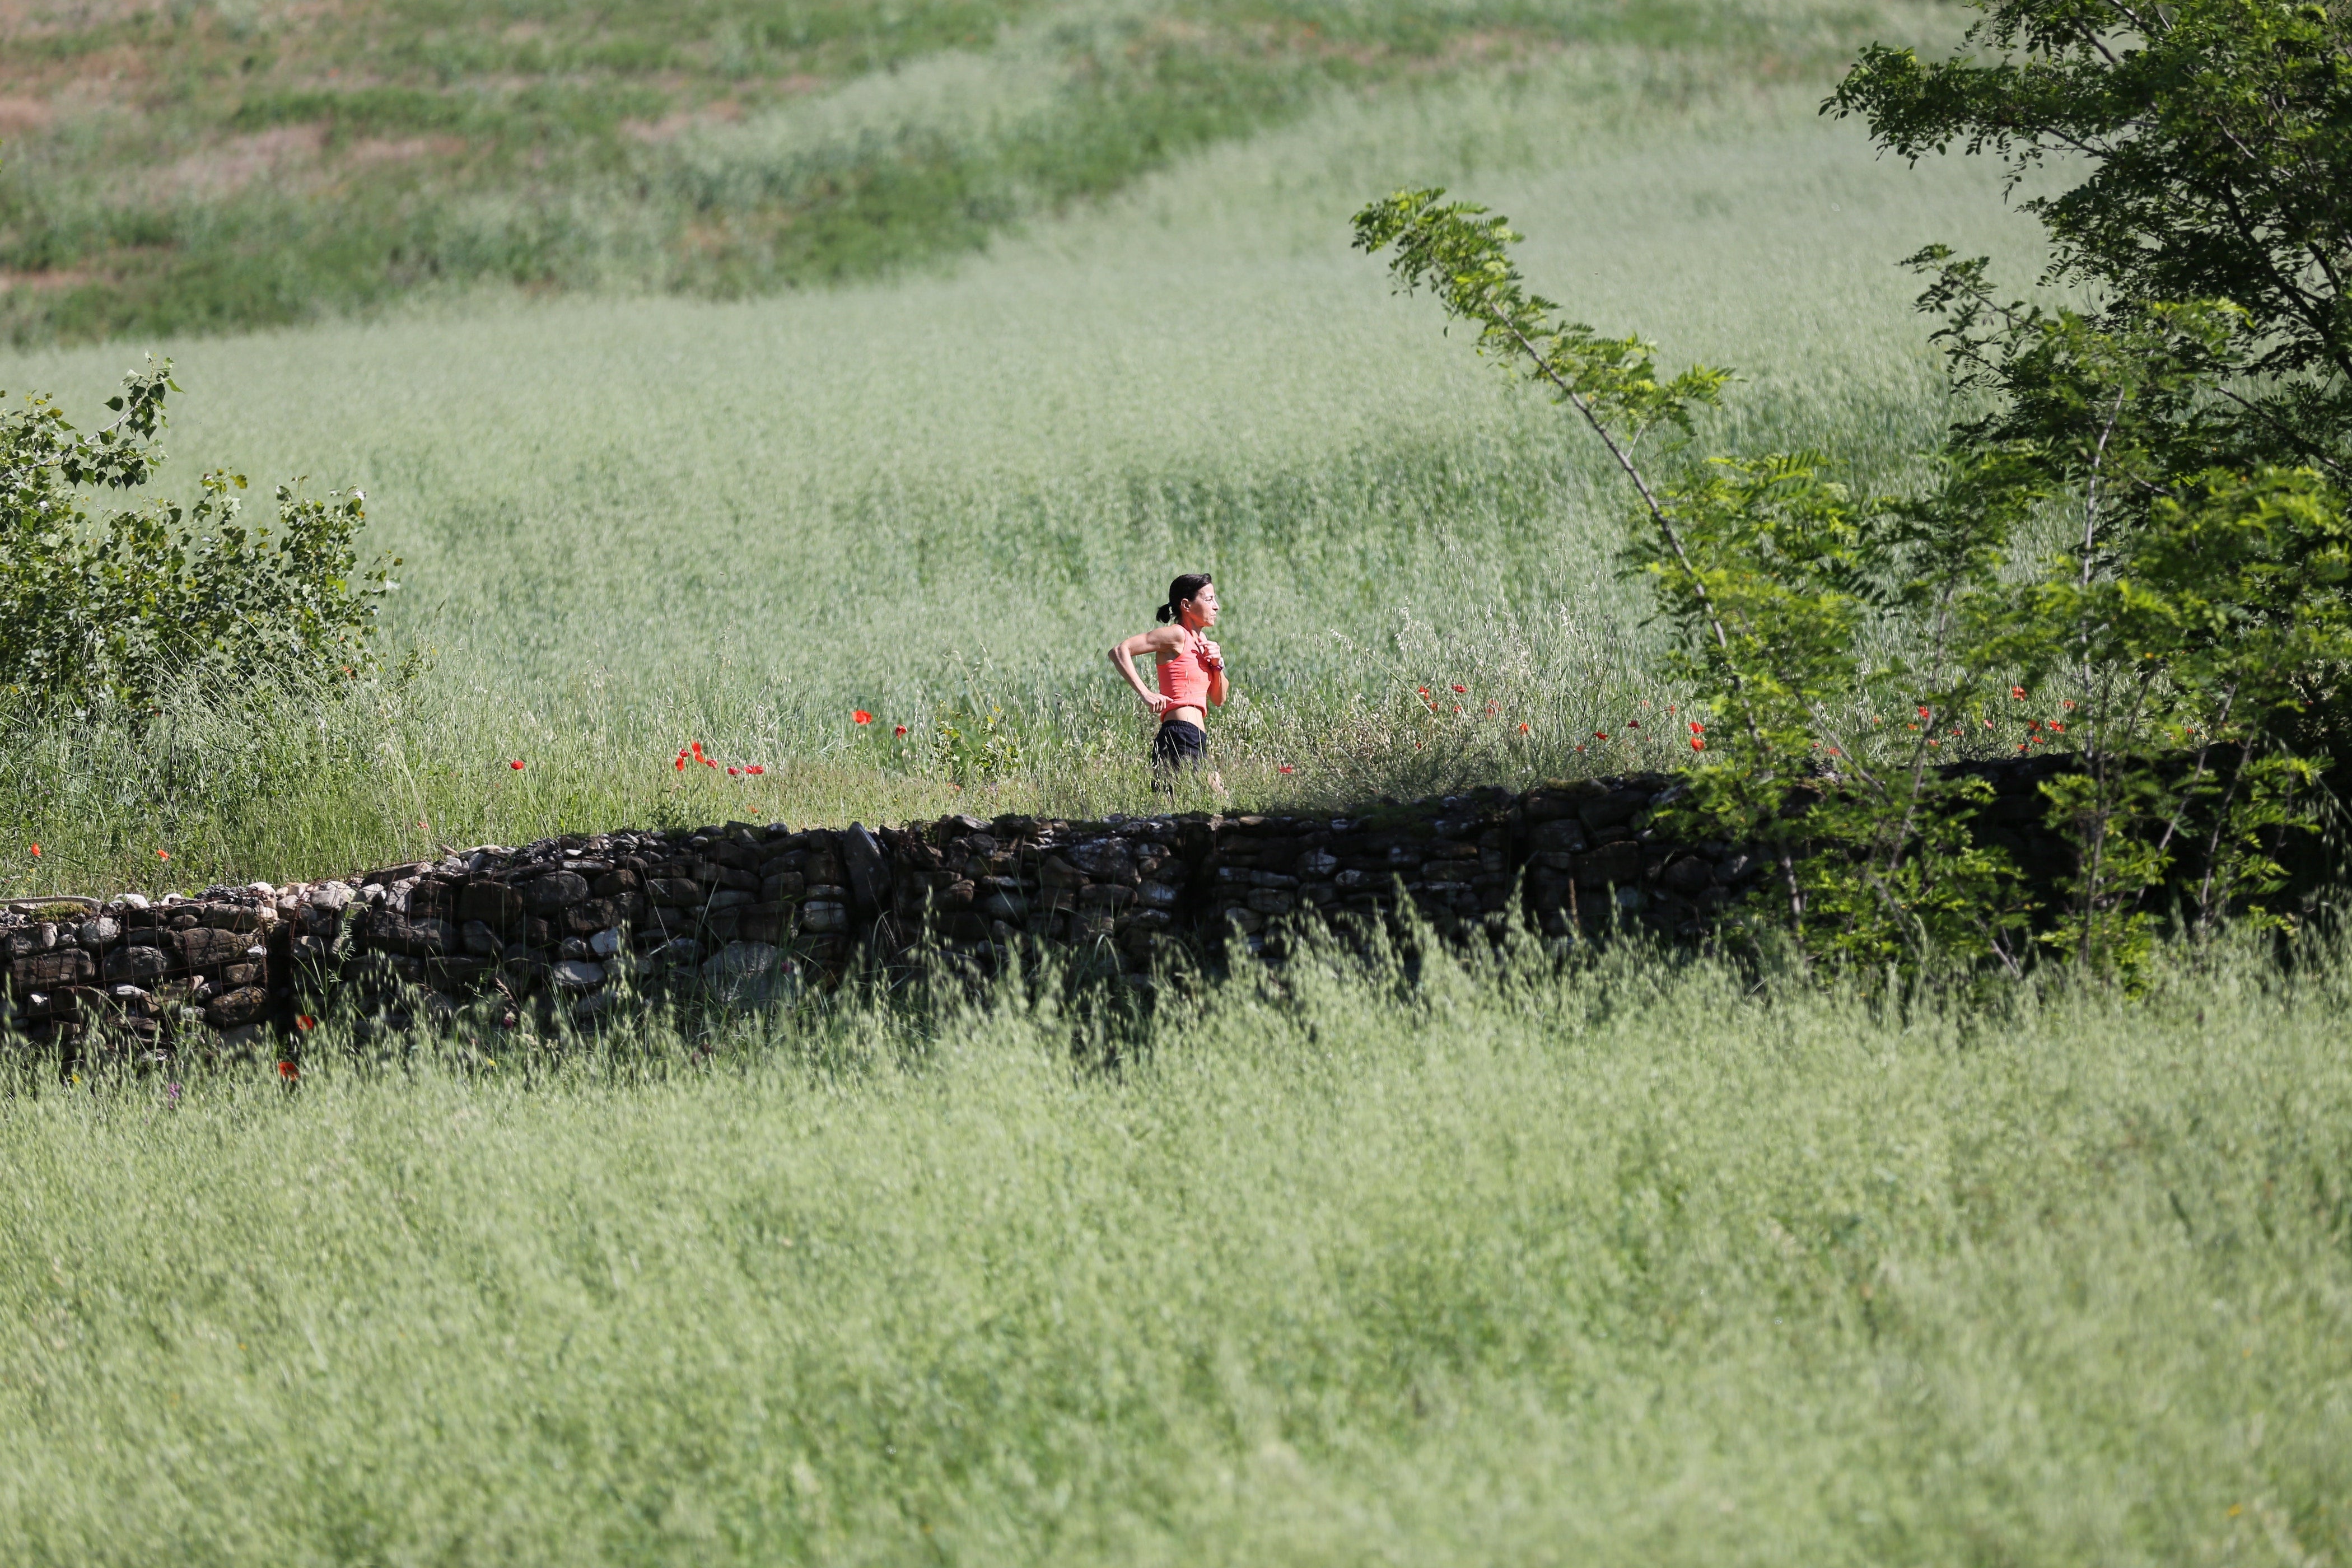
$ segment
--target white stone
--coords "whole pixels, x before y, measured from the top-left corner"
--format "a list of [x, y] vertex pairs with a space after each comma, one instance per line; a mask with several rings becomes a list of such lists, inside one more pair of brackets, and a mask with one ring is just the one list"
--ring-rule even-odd
[[550, 971], [551, 978], [557, 986], [564, 989], [582, 992], [596, 989], [604, 983], [605, 970], [602, 964], [580, 960], [564, 960], [554, 964]]
[[609, 958], [620, 950], [622, 943], [622, 934], [617, 928], [610, 928], [594, 932], [588, 941], [592, 951], [601, 957]]
[[150, 907], [150, 901], [142, 895], [133, 892], [121, 895], [120, 900], [125, 907], [135, 910], [144, 910]]
[[312, 907], [340, 913], [352, 902], [355, 895], [348, 884], [339, 881], [327, 881], [310, 890], [306, 900]]

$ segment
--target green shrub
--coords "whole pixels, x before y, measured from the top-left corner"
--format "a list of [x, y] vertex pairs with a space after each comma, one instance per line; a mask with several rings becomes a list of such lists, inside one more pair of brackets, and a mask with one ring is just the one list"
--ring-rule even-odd
[[160, 464], [169, 363], [124, 378], [122, 393], [108, 401], [116, 420], [92, 434], [79, 433], [46, 396], [32, 396], [17, 410], [0, 412], [0, 685], [31, 705], [86, 709], [103, 702], [140, 714], [155, 710], [166, 687], [187, 679], [220, 690], [268, 677], [278, 684], [348, 680], [375, 668], [372, 639], [379, 600], [394, 588], [388, 556], [360, 572], [354, 540], [365, 519], [362, 491], [303, 497], [297, 483], [278, 489], [276, 528], [246, 525], [235, 492], [247, 481], [223, 469], [204, 473], [193, 505], [157, 499], [95, 519], [84, 509], [85, 491], [143, 487]]

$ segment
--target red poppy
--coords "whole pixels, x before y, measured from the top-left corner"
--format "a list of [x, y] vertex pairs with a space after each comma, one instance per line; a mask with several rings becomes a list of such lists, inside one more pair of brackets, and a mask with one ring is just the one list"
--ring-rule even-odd
[[2063, 708], [2068, 710], [2073, 710], [2076, 705], [2074, 700], [2062, 700]]
[[688, 753], [682, 749], [677, 758], [674, 765], [676, 771], [682, 772], [686, 763]]
[[1630, 729], [1640, 729], [1638, 720], [1629, 719], [1626, 727]]
[[1429, 689], [1425, 687], [1421, 687], [1417, 689], [1418, 694], [1425, 699], [1430, 695]]
[[509, 760], [509, 767], [512, 771], [522, 771], [526, 765], [521, 759]]
[[1467, 687], [1460, 684], [1454, 684], [1452, 689], [1458, 694], [1466, 694]]
[[2030, 719], [2026, 722], [2026, 728], [2028, 731], [2032, 731], [2039, 728], [2039, 721]]
[[869, 711], [860, 709], [853, 711], [853, 720], [856, 724], [862, 726], [870, 724], [873, 720], [873, 716]]
[[42, 853], [41, 847], [37, 842], [30, 846], [30, 853], [33, 858], [39, 858]]
[[2063, 723], [2053, 721], [2048, 726], [2049, 730], [2058, 732], [2063, 732], [2065, 727]]
[[2023, 687], [2013, 685], [2011, 689], [2011, 695], [2013, 700], [2022, 700], [2026, 694]]
[[1922, 720], [1926, 720], [1931, 717], [1930, 708], [1923, 705], [1916, 709], [1917, 717]]
[[299, 1070], [294, 1062], [288, 1060], [279, 1060], [277, 1065], [277, 1069], [280, 1079], [290, 1082], [299, 1079]]
[[1939, 742], [1934, 738], [1929, 738], [1927, 742], [1927, 745], [1931, 748], [1939, 746]]
[[700, 742], [697, 740], [690, 742], [691, 754], [698, 760], [702, 760], [704, 756]]
[[1704, 725], [1697, 721], [1687, 721], [1690, 732], [1695, 736], [1704, 734]]
[[763, 765], [750, 765], [745, 771], [748, 774], [756, 776], [764, 774], [765, 770]]
[[316, 1027], [316, 1020], [312, 1016], [305, 1015], [298, 1015], [295, 1019], [295, 1024], [298, 1030], [308, 1031]]
[[1494, 716], [1499, 713], [1498, 704], [1491, 702], [1486, 705], [1486, 711], [1490, 716]]
[[734, 766], [730, 766], [726, 771], [730, 776], [740, 776], [742, 771], [740, 767]]
[[1527, 721], [1521, 721], [1517, 727], [1518, 732], [1523, 733], [1527, 733], [1530, 732], [1530, 726]]
[[909, 732], [908, 725], [901, 724], [895, 726], [894, 736], [902, 738]]
[[1705, 747], [1705, 741], [1694, 735], [1689, 743], [1692, 750], [1696, 752], [1703, 751]]
[[1278, 766], [1278, 773], [1286, 775], [1295, 773], [1295, 769], [1292, 765], [1284, 764]]
[[1595, 731], [1594, 734], [1594, 738], [1599, 741], [1605, 742], [1610, 738], [1606, 732]]
[[168, 850], [158, 849], [157, 854], [159, 858], [167, 861], [171, 858]]

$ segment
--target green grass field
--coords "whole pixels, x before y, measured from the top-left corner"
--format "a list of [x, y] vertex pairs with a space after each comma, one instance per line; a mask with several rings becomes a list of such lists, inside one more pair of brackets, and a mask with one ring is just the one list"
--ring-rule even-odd
[[1727, 976], [1628, 955], [1586, 972], [1292, 973], [1280, 992], [1246, 980], [1122, 1035], [1123, 1072], [1073, 1071], [1074, 1019], [1010, 1003], [924, 1025], [858, 1009], [562, 1066], [474, 1055], [390, 1072], [320, 1065], [291, 1096], [251, 1073], [81, 1086], [24, 1079], [1, 1109], [0, 1554], [25, 1563], [2325, 1563], [2352, 1549], [2352, 1092], [2340, 957], [2284, 984], [2261, 963], [2226, 960], [2133, 1003], [2057, 992], [1958, 1009], [1924, 997], [1892, 1014], [1819, 996], [1757, 997]]
[[[184, 488], [200, 465], [367, 489], [377, 544], [405, 558], [392, 639], [433, 650], [426, 678], [324, 718], [185, 705], [146, 731], [85, 723], [8, 750], [5, 832], [46, 850], [0, 891], [157, 879], [159, 848], [192, 880], [342, 871], [446, 843], [508, 842], [592, 824], [929, 815], [961, 801], [1099, 811], [1145, 800], [1139, 712], [1110, 677], [1101, 649], [1143, 623], [1177, 570], [1217, 573], [1240, 700], [1216, 726], [1241, 799], [1342, 796], [1635, 763], [1620, 720], [1675, 699], [1655, 681], [1643, 605], [1613, 571], [1623, 500], [1556, 410], [1480, 366], [1424, 302], [1391, 297], [1380, 266], [1347, 249], [1347, 216], [1365, 198], [1409, 182], [1444, 181], [1509, 212], [1529, 234], [1532, 275], [1601, 326], [1655, 333], [1670, 353], [1738, 365], [1747, 378], [1710, 442], [1830, 447], [1865, 481], [1895, 474], [1942, 419], [1935, 367], [1895, 258], [1937, 237], [2032, 254], [1981, 170], [1875, 163], [1854, 130], [1817, 120], [1818, 85], [1759, 85], [1746, 61], [1712, 54], [1591, 48], [1477, 81], [1336, 99], [1301, 124], [1207, 153], [1063, 223], [1031, 229], [948, 275], [738, 303], [595, 299], [415, 310], [390, 321], [164, 342], [187, 389], [173, 436]], [[89, 409], [134, 355], [121, 346], [14, 354], [2, 384], [53, 388]], [[943, 715], [970, 734], [993, 712], [1019, 763], [998, 772], [943, 767], [933, 740]], [[668, 762], [688, 740], [771, 770], [755, 786], [677, 779]], [[1475, 700], [1431, 722], [1412, 689], [1459, 683]]]
[[[1008, 994], [963, 1012], [843, 998], [722, 1026], [616, 1031], [559, 1057], [515, 1042], [444, 1041], [394, 1068], [313, 1038], [296, 1092], [262, 1064], [117, 1077], [11, 1058], [0, 1122], [0, 1560], [15, 1563], [2345, 1563], [2352, 1548], [2352, 1073], [2341, 1040], [2352, 956], [2317, 942], [2300, 955], [2168, 952], [2138, 996], [2033, 984], [1874, 1004], [1638, 952], [1237, 976], [1118, 1023]], [[58, 391], [82, 416], [151, 347], [178, 363], [171, 491], [210, 465], [369, 490], [373, 545], [405, 557], [386, 640], [426, 667], [323, 708], [271, 692], [184, 699], [139, 729], [107, 712], [0, 719], [0, 896], [341, 873], [428, 849], [602, 826], [1140, 805], [1143, 725], [1101, 658], [1185, 568], [1216, 572], [1238, 700], [1214, 725], [1237, 803], [1335, 801], [1665, 762], [1660, 649], [1615, 562], [1623, 500], [1558, 412], [1486, 370], [1345, 240], [1354, 207], [1400, 185], [1440, 181], [1512, 215], [1534, 283], [1590, 321], [1744, 374], [1708, 444], [1829, 448], [1867, 486], [1899, 477], [1948, 416], [1900, 256], [1941, 238], [2032, 274], [2036, 244], [1981, 168], [1888, 165], [1813, 109], [1854, 39], [1948, 33], [1942, 11], [1357, 5], [729, 7], [613, 7], [595, 55], [560, 7], [82, 7], [81, 32], [148, 64], [151, 162], [222, 148], [248, 94], [206, 94], [240, 37], [274, 37], [272, 103], [366, 56], [374, 112], [476, 114], [395, 214], [503, 213], [569, 190], [595, 266], [520, 289], [493, 268], [374, 294], [343, 288], [299, 224], [223, 201], [220, 265], [275, 244], [288, 309], [194, 310], [179, 240], [120, 262], [82, 321], [22, 299], [0, 386]], [[686, 115], [713, 179], [910, 127], [990, 180], [1040, 122], [1083, 152], [1108, 121], [1069, 121], [1067, 24], [1147, 24], [1197, 65], [1277, 13], [1290, 42], [1223, 87], [1248, 100], [1109, 172], [912, 232], [795, 291], [789, 181], [723, 279], [674, 272], [673, 208], [596, 184], [629, 116]], [[615, 93], [566, 156], [533, 165], [531, 125], [595, 89]], [[0, 236], [73, 172], [54, 148], [13, 184]], [[752, 780], [671, 768], [687, 741], [771, 771]], [[68, 344], [85, 327], [300, 323]], [[398, 130], [321, 132], [311, 178]], [[1296, 26], [1362, 28], [1302, 63]], [[1412, 689], [1461, 684], [1464, 712], [1428, 714]]]

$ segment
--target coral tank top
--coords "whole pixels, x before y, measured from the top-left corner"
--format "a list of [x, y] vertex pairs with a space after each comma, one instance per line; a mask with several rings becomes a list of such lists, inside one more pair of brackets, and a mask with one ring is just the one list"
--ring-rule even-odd
[[1212, 675], [1203, 659], [1201, 638], [1195, 633], [1190, 647], [1183, 652], [1162, 659], [1158, 666], [1157, 679], [1160, 691], [1179, 707], [1206, 708]]

